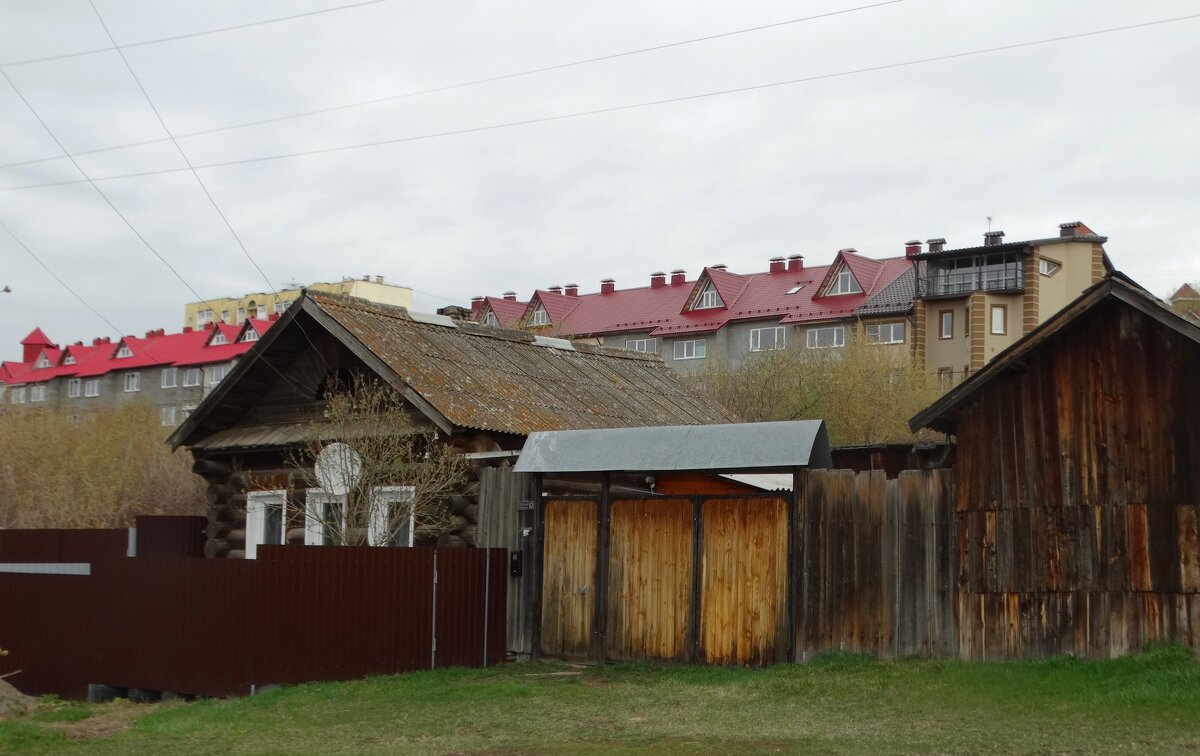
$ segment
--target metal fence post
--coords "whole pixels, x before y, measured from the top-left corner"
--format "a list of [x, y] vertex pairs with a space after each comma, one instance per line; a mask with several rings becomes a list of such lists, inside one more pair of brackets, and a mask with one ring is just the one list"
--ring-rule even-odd
[[486, 548], [483, 552], [485, 557], [484, 607], [483, 642], [483, 667], [486, 668], [488, 659], [488, 636], [490, 621], [490, 580], [491, 550]]

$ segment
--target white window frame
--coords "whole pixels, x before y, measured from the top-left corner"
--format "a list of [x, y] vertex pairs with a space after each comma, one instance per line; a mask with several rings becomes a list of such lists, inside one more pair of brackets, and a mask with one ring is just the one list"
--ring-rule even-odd
[[288, 304], [282, 301], [274, 303], [274, 313], [281, 314], [287, 310]]
[[67, 385], [67, 394], [68, 398], [80, 398], [82, 391], [82, 380], [78, 378], [73, 378], [68, 380]]
[[84, 398], [97, 397], [100, 395], [100, 379], [97, 378], [93, 379], [89, 379], [84, 382]]
[[[208, 385], [214, 386], [220, 383], [228, 375], [229, 369], [229, 365], [225, 363], [212, 365], [207, 368], [207, 375]], [[216, 376], [219, 371], [219, 377]]]
[[[994, 304], [990, 306], [989, 315], [989, 330], [991, 335], [1007, 335], [1008, 329], [1007, 325], [1008, 311], [1005, 305]], [[997, 322], [997, 315], [1001, 316]]]
[[[953, 310], [944, 310], [939, 312], [938, 318], [939, 322], [939, 340], [949, 340], [954, 338], [954, 326], [955, 314]], [[949, 317], [948, 322], [946, 316], [948, 315]]]
[[714, 284], [710, 281], [702, 292], [698, 298], [693, 310], [718, 308], [725, 306]]
[[178, 367], [167, 367], [162, 369], [161, 374], [161, 388], [173, 388], [177, 386], [178, 376]]
[[226, 324], [229, 320], [229, 310], [222, 310], [221, 315], [221, 322]]
[[72, 354], [68, 353], [63, 360], [63, 365], [76, 365], [76, 358]]
[[174, 405], [165, 405], [160, 407], [160, 425], [165, 426], [173, 426], [177, 424], [177, 407]]
[[201, 386], [203, 381], [203, 372], [202, 368], [196, 367], [190, 367], [185, 370], [183, 387], [194, 387]]
[[492, 327], [496, 327], [500, 324], [496, 316], [492, 311], [488, 311], [485, 315], [483, 319], [483, 324]]
[[181, 406], [182, 420], [186, 420], [196, 409], [196, 405], [188, 404]]
[[[906, 323], [902, 321], [891, 321], [893, 322], [867, 324], [865, 332], [868, 342], [874, 344], [886, 345], [901, 344], [905, 343], [906, 333]], [[900, 334], [898, 338], [895, 333], [898, 327]]]
[[[780, 350], [786, 348], [786, 328], [783, 326], [773, 326], [753, 329], [750, 332], [750, 352]], [[772, 332], [774, 339], [771, 346], [763, 346], [763, 335], [767, 332]]]
[[[835, 326], [826, 326], [810, 328], [806, 330], [806, 348], [812, 349], [825, 348], [840, 348], [845, 346], [845, 325], [837, 325]], [[823, 345], [821, 343], [821, 334], [827, 332], [831, 335], [831, 343]]]
[[266, 305], [257, 305], [255, 309], [255, 313], [256, 319], [265, 320], [267, 316], [266, 309]]
[[11, 404], [22, 404], [26, 403], [26, 398], [27, 394], [25, 386], [17, 386], [12, 388], [11, 393]]
[[287, 524], [286, 509], [287, 496], [285, 490], [267, 490], [265, 491], [252, 491], [247, 494], [247, 513], [245, 537], [245, 559], [256, 559], [258, 546], [267, 544], [268, 511], [276, 508], [280, 510], [280, 528], [278, 544], [285, 544]]
[[43, 369], [48, 368], [52, 365], [47, 355], [43, 353], [39, 355], [39, 356], [35, 365], [36, 369]]
[[551, 322], [547, 312], [543, 306], [539, 304], [534, 310], [530, 317], [530, 325], [535, 327], [549, 325]]
[[42, 383], [43, 384], [34, 384], [30, 386], [29, 395], [30, 403], [43, 402], [46, 400], [46, 384]]
[[344, 524], [347, 498], [345, 495], [336, 495], [321, 489], [308, 489], [306, 497], [305, 528], [305, 545], [325, 545], [329, 543], [328, 533], [326, 524], [330, 518], [330, 511], [332, 507], [337, 507], [334, 511], [340, 514], [339, 524]]
[[131, 393], [140, 391], [140, 372], [134, 371], [125, 373], [123, 379], [125, 393]]
[[132, 352], [127, 344], [122, 343], [119, 348], [116, 354], [116, 358], [121, 359], [132, 357]]
[[834, 277], [826, 293], [827, 296], [835, 296], [857, 294], [863, 294], [862, 290], [852, 273], [848, 268], [843, 266]]
[[657, 338], [644, 338], [640, 339], [627, 339], [625, 343], [625, 349], [632, 351], [646, 353], [653, 353], [657, 354], [659, 350]]
[[241, 341], [246, 342], [253, 342], [258, 341], [260, 337], [257, 331], [252, 327], [248, 327]]
[[1040, 275], [1047, 277], [1051, 277], [1061, 270], [1062, 263], [1046, 258], [1039, 258], [1038, 263], [1038, 268]]
[[218, 329], [214, 335], [210, 343], [211, 346], [225, 345], [229, 342], [223, 332]]
[[673, 345], [673, 359], [678, 360], [704, 359], [706, 356], [706, 339], [676, 341]]
[[204, 325], [211, 321], [213, 314], [213, 310], [199, 310], [197, 314], [197, 325]]
[[415, 509], [410, 507], [409, 512], [406, 543], [394, 544], [389, 542], [388, 524], [390, 505], [401, 504], [409, 505], [415, 494], [415, 488], [411, 486], [382, 486], [371, 489], [370, 494], [368, 525], [368, 543], [372, 546], [402, 546], [411, 547], [414, 541], [415, 521]]

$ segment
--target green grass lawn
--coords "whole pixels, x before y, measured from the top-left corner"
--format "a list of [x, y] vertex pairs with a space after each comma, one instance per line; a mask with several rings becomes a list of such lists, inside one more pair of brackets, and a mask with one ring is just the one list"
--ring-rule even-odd
[[834, 655], [804, 666], [786, 665], [760, 670], [645, 665], [610, 665], [581, 669], [555, 663], [513, 664], [486, 670], [456, 669], [287, 688], [244, 699], [169, 705], [108, 704], [97, 706], [50, 703], [38, 714], [0, 723], [0, 751], [168, 754], [231, 753], [495, 753], [640, 752], [768, 753], [987, 752], [1085, 753], [1131, 751], [1150, 753], [1200, 751], [1200, 665], [1187, 650], [1170, 647], [1119, 660], [1091, 662], [1068, 659], [1015, 663], [970, 664], [912, 659], [888, 662]]

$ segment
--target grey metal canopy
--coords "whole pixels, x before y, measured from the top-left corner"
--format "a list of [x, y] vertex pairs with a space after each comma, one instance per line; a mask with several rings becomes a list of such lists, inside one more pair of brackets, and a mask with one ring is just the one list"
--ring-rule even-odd
[[528, 436], [515, 469], [519, 473], [710, 471], [766, 470], [797, 467], [826, 468], [831, 466], [830, 448], [824, 422], [820, 420], [799, 421], [536, 432]]

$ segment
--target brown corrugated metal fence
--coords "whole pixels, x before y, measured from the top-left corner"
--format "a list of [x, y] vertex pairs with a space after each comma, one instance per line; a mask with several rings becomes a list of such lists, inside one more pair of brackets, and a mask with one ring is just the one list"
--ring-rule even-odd
[[127, 554], [129, 534], [126, 528], [106, 529], [0, 529], [0, 563], [86, 563], [98, 558], [122, 557]]

